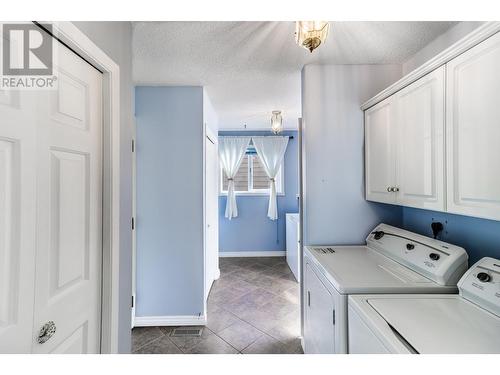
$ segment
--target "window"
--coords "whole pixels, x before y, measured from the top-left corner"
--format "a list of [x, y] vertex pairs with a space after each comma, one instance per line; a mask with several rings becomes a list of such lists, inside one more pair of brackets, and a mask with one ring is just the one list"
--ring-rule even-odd
[[[251, 146], [250, 147], [243, 159], [240, 167], [234, 179], [235, 189], [236, 194], [242, 195], [246, 194], [251, 195], [256, 195], [260, 194], [265, 195], [269, 195], [269, 179], [261, 163], [260, 159]], [[276, 184], [277, 194], [283, 194], [283, 175], [282, 171], [283, 167], [283, 161], [276, 179]], [[228, 180], [221, 167], [220, 171], [221, 177], [221, 194], [227, 194]]]

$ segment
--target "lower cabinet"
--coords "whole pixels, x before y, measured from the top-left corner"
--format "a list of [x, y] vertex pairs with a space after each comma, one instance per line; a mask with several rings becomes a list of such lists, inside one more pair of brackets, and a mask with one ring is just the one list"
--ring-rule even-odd
[[306, 354], [332, 354], [336, 352], [335, 333], [335, 301], [333, 296], [317, 275], [311, 265], [306, 262], [304, 266], [304, 291], [305, 295], [304, 318], [304, 349]]

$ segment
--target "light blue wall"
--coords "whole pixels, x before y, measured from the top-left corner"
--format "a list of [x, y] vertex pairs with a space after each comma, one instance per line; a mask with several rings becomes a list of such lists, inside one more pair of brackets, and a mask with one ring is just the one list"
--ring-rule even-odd
[[202, 214], [203, 200], [203, 92], [201, 87], [136, 87], [137, 159], [137, 295], [136, 316], [196, 315], [203, 312], [203, 218]]
[[304, 178], [304, 241], [305, 245], [338, 244], [362, 244], [370, 230], [380, 222], [396, 225], [400, 225], [402, 220], [402, 211], [400, 207], [373, 203], [365, 201], [364, 176], [364, 123], [363, 112], [360, 108], [361, 104], [399, 78], [401, 73], [401, 67], [392, 65], [306, 65], [302, 72], [302, 95]]
[[403, 210], [403, 227], [408, 230], [432, 237], [431, 224], [433, 218], [436, 221], [441, 221], [444, 225], [444, 230], [439, 238], [444, 241], [461, 246], [466, 249], [469, 256], [469, 265], [471, 265], [482, 257], [488, 256], [500, 259], [500, 221], [488, 220], [446, 213], [404, 207]]
[[[286, 131], [282, 135], [293, 135], [294, 139], [290, 139], [285, 156], [285, 196], [278, 196], [278, 220], [272, 222], [267, 216], [269, 196], [237, 196], [238, 216], [230, 221], [224, 217], [227, 200], [225, 196], [219, 196], [219, 246], [220, 252], [246, 251], [282, 251], [286, 250], [285, 213], [298, 213], [298, 201], [296, 197], [298, 193], [298, 140], [296, 131]], [[271, 135], [271, 132], [219, 132], [219, 135]]]

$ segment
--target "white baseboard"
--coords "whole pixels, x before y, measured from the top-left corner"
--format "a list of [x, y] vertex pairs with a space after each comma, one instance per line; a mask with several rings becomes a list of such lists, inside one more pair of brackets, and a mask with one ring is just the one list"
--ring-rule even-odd
[[236, 251], [232, 252], [219, 252], [219, 257], [281, 257], [286, 256], [286, 251]]
[[195, 326], [206, 325], [207, 321], [205, 316], [144, 316], [140, 317], [136, 316], [134, 320], [134, 327], [162, 326]]

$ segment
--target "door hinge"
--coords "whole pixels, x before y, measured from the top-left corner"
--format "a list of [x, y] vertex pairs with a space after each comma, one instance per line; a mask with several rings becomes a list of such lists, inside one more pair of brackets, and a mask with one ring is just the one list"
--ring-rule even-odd
[[133, 308], [135, 304], [135, 299], [133, 295], [131, 298], [131, 307]]
[[131, 224], [132, 230], [135, 230], [135, 220], [133, 216], [131, 219]]
[[135, 152], [135, 140], [132, 140], [131, 143], [131, 151], [134, 152]]
[[334, 326], [336, 322], [335, 311], [335, 310], [333, 310], [332, 317], [333, 324]]

